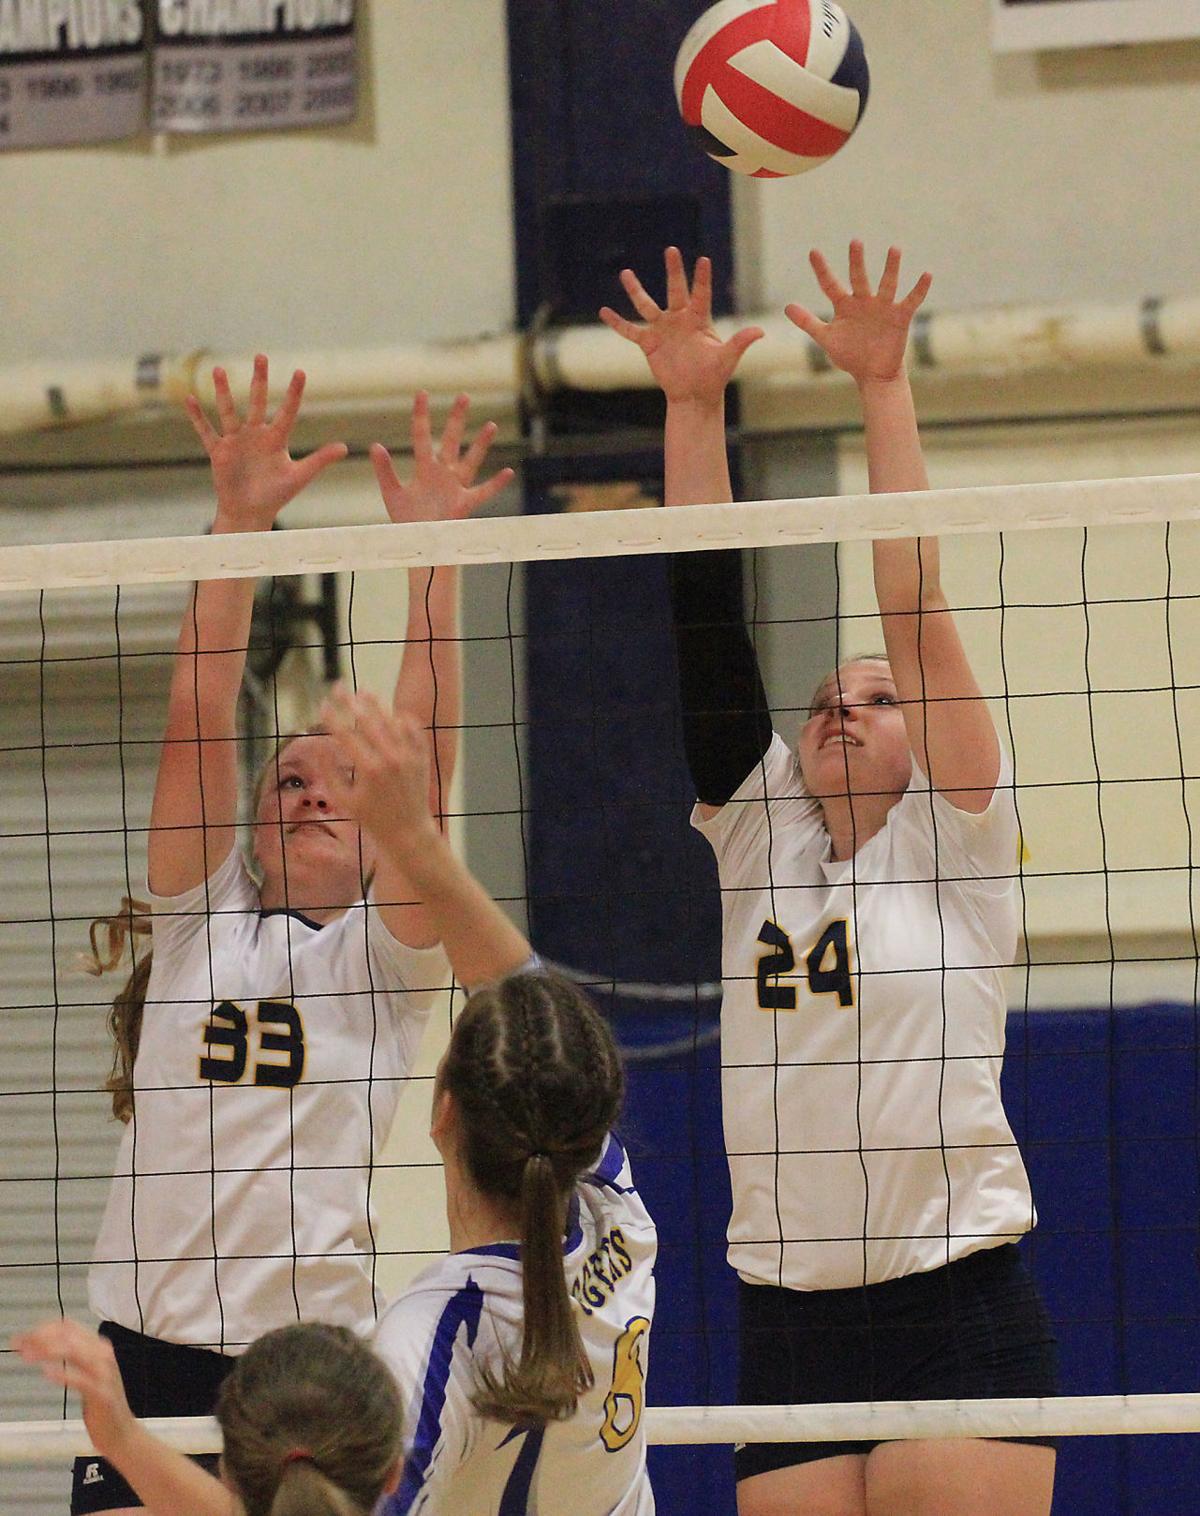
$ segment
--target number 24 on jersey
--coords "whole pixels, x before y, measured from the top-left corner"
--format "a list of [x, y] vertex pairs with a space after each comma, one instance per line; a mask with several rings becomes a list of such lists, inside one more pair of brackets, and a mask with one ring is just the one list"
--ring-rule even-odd
[[777, 1011], [795, 1011], [798, 1006], [797, 983], [782, 983], [783, 976], [795, 976], [797, 980], [805, 980], [812, 995], [835, 995], [841, 1007], [851, 1007], [855, 1003], [847, 920], [839, 919], [830, 923], [803, 957], [803, 968], [798, 970], [796, 951], [790, 936], [768, 918], [756, 939], [766, 949], [757, 960], [757, 1003], [761, 1009]]

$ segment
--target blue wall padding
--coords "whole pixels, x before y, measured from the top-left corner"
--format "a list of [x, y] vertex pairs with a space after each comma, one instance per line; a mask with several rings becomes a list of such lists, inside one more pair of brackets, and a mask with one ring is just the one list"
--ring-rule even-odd
[[[1165, 1393], [1200, 1389], [1200, 1127], [1197, 1013], [1192, 1005], [1154, 1004], [1111, 1012], [1108, 1008], [1010, 1015], [1004, 1086], [1006, 1106], [1029, 1168], [1041, 1220], [1026, 1246], [1059, 1338], [1064, 1394]], [[1060, 1453], [1056, 1516], [1171, 1516], [1200, 1507], [1200, 1436], [1064, 1440]]]
[[[664, 559], [652, 557], [534, 564], [527, 570], [528, 807], [529, 892], [532, 939], [544, 956], [600, 976], [675, 985], [720, 978], [720, 908], [709, 847], [688, 824], [691, 799], [682, 749]], [[638, 1183], [660, 1225], [660, 1286], [651, 1357], [650, 1394], [660, 1404], [728, 1403], [734, 1396], [734, 1279], [723, 1258], [730, 1200], [720, 1121], [719, 1065], [713, 1003], [651, 1008], [600, 990], [596, 998], [613, 1017], [621, 1041], [636, 1050], [685, 1040], [690, 1046], [670, 1060], [631, 1064], [624, 1131]], [[660, 1512], [712, 1516], [732, 1511], [733, 1487], [728, 1449], [652, 1449], [652, 1470]]]

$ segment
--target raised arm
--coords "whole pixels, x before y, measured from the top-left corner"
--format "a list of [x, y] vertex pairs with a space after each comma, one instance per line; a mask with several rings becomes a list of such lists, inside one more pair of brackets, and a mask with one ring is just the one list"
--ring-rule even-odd
[[[430, 749], [428, 808], [444, 829], [458, 751], [462, 712], [462, 680], [458, 606], [459, 574], [453, 566], [409, 570], [405, 645], [393, 699], [393, 711], [409, 713], [426, 733]], [[456, 397], [437, 449], [433, 446], [427, 393], [415, 396], [412, 415], [413, 476], [406, 485], [399, 479], [388, 451], [378, 443], [371, 448], [371, 458], [389, 519], [396, 523], [465, 519], [494, 498], [514, 477], [509, 467], [476, 484], [498, 428], [489, 421], [464, 452], [463, 445], [470, 401], [465, 394]], [[390, 856], [381, 858], [374, 883], [374, 895], [388, 928], [400, 940], [420, 946], [435, 943], [440, 936], [412, 885]]]
[[424, 730], [412, 714], [388, 712], [371, 694], [334, 689], [324, 705], [322, 719], [341, 748], [350, 781], [342, 781], [335, 802], [372, 835], [379, 849], [381, 872], [386, 861], [408, 879], [420, 897], [436, 937], [442, 941], [456, 979], [469, 989], [497, 980], [525, 965], [532, 954], [529, 943], [456, 856], [432, 815], [428, 804], [430, 751]]
[[[971, 668], [942, 586], [936, 538], [884, 540], [873, 544], [874, 583], [886, 647], [914, 756], [935, 789], [960, 810], [980, 812], [987, 808], [999, 776], [1000, 747], [992, 718]], [[891, 247], [878, 288], [872, 291], [861, 241], [850, 246], [850, 290], [842, 285], [819, 252], [809, 255], [819, 284], [832, 306], [832, 320], [824, 322], [800, 305], [788, 305], [787, 316], [821, 346], [833, 363], [856, 379], [863, 409], [870, 487], [873, 493], [924, 490], [928, 483], [904, 358], [910, 322], [928, 293], [932, 278], [924, 273], [906, 297], [898, 299], [900, 251]]]
[[[197, 583], [186, 611], [178, 642], [151, 818], [148, 852], [149, 883], [157, 895], [179, 895], [198, 885], [222, 863], [234, 845], [238, 803], [236, 714], [253, 608], [254, 580], [232, 579]], [[344, 444], [329, 444], [301, 460], [291, 459], [287, 443], [303, 397], [304, 375], [297, 371], [274, 418], [267, 420], [268, 368], [266, 357], [256, 357], [246, 416], [238, 415], [224, 370], [212, 373], [220, 430], [212, 426], [194, 395], [187, 398], [188, 413], [210, 459], [217, 499], [213, 533], [268, 532], [280, 510], [322, 470], [345, 455]]]
[[13, 1347], [26, 1363], [39, 1367], [50, 1382], [76, 1391], [81, 1396], [83, 1420], [96, 1451], [116, 1468], [138, 1494], [151, 1516], [235, 1516], [239, 1507], [230, 1490], [189, 1458], [156, 1439], [131, 1413], [113, 1351], [109, 1341], [72, 1320], [51, 1320], [15, 1338]]
[[[680, 680], [685, 752], [702, 809], [709, 815], [725, 803], [761, 759], [771, 739], [770, 717], [755, 654], [743, 620], [741, 555], [736, 550], [679, 554], [672, 562], [672, 602]], [[764, 334], [759, 327], [744, 328], [724, 343], [711, 325], [712, 269], [708, 258], [698, 259], [690, 289], [679, 249], [666, 249], [667, 303], [665, 311], [652, 299], [631, 269], [622, 271], [621, 281], [644, 325], [639, 326], [605, 306], [598, 314], [611, 329], [639, 346], [666, 397], [664, 504], [673, 505], [732, 501], [725, 433], [725, 391], [744, 352]]]

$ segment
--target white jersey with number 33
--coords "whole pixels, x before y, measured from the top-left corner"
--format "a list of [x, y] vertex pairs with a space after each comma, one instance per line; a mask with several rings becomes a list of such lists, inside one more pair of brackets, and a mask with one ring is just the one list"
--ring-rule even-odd
[[180, 898], [154, 900], [153, 962], [135, 1071], [135, 1117], [123, 1132], [115, 1173], [89, 1276], [89, 1302], [96, 1315], [156, 1338], [235, 1354], [265, 1331], [298, 1320], [323, 1320], [369, 1334], [382, 1301], [374, 1284], [371, 1178], [439, 986], [449, 983], [443, 949], [416, 950], [393, 939], [375, 908], [359, 904], [322, 929], [286, 913], [261, 913], [259, 895], [236, 851], [205, 882]]
[[472, 1406], [481, 1362], [499, 1374], [505, 1357], [519, 1358], [523, 1315], [521, 1267], [516, 1243], [498, 1243], [449, 1255], [423, 1272], [386, 1310], [377, 1328], [374, 1346], [400, 1384], [404, 1413], [406, 1461], [400, 1489], [384, 1507], [389, 1516], [652, 1516], [654, 1504], [646, 1470], [643, 1398], [654, 1298], [655, 1227], [634, 1187], [622, 1146], [610, 1135], [596, 1171], [580, 1179], [573, 1200], [563, 1262], [595, 1380], [572, 1419], [543, 1426], [510, 1426], [481, 1417]]

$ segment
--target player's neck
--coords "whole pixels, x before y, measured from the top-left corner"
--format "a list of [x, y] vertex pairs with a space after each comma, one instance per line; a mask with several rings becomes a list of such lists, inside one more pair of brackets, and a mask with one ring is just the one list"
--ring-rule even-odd
[[831, 840], [833, 861], [842, 861], [850, 858], [886, 825], [888, 815], [900, 797], [896, 795], [874, 794], [850, 797], [844, 796], [826, 796], [821, 799], [824, 821]]
[[475, 1188], [456, 1168], [451, 1159], [446, 1163], [447, 1217], [449, 1225], [451, 1252], [461, 1252], [497, 1243], [520, 1241], [520, 1226], [510, 1207], [498, 1203]]
[[306, 888], [302, 880], [289, 879], [286, 891], [280, 881], [264, 880], [260, 892], [261, 908], [265, 911], [292, 911], [322, 927], [340, 918], [354, 904], [363, 898], [362, 888], [349, 892], [354, 896], [341, 903], [331, 903], [329, 886]]

